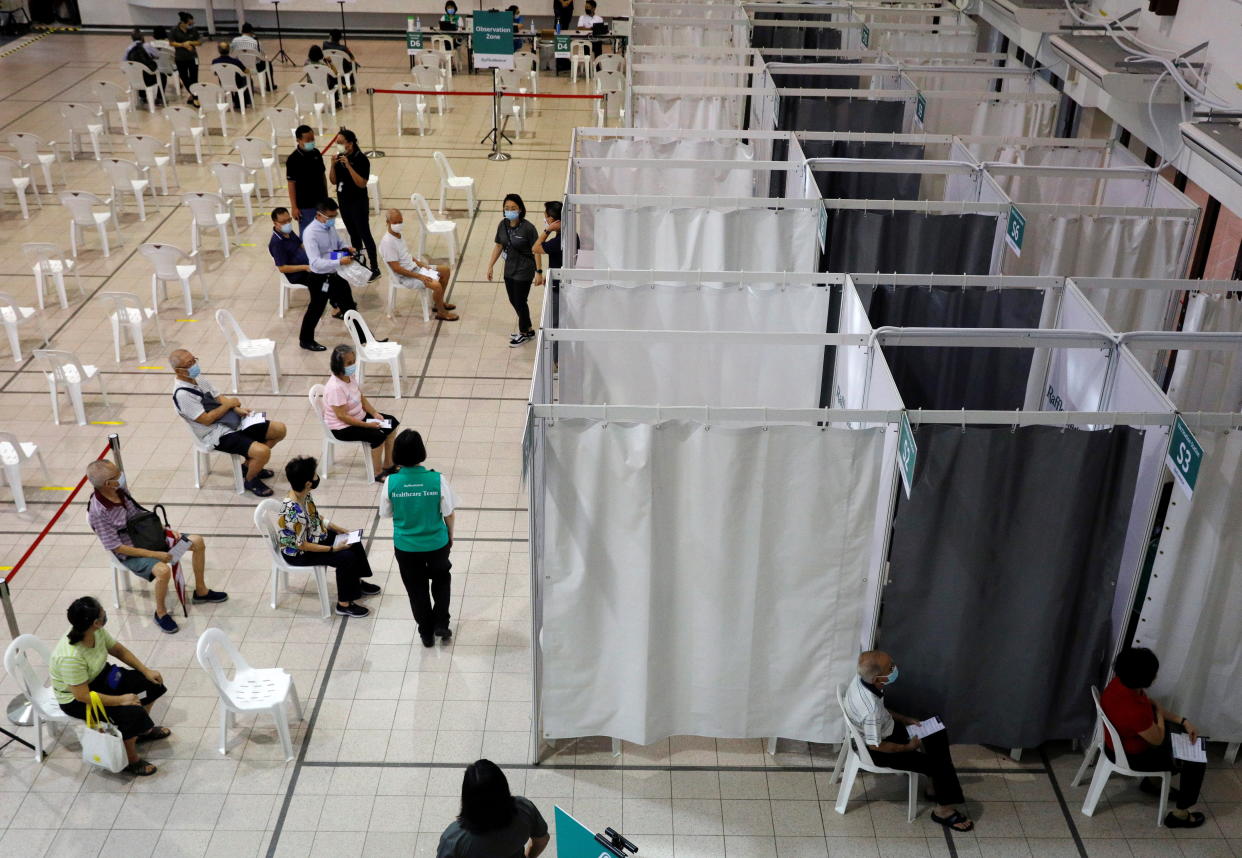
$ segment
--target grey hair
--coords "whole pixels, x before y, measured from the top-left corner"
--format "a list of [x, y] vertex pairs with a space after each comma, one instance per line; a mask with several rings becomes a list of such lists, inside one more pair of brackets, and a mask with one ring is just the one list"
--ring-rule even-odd
[[886, 653], [878, 650], [872, 650], [861, 653], [858, 662], [857, 671], [860, 677], [867, 682], [871, 682], [880, 675], [883, 668]]
[[94, 488], [102, 488], [107, 481], [113, 478], [113, 468], [119, 472], [119, 468], [110, 460], [105, 459], [93, 461], [86, 467], [86, 476]]
[[355, 348], [349, 344], [339, 344], [333, 348], [330, 358], [330, 370], [334, 375], [339, 376], [344, 375], [345, 364], [344, 359], [346, 355], [355, 354]]

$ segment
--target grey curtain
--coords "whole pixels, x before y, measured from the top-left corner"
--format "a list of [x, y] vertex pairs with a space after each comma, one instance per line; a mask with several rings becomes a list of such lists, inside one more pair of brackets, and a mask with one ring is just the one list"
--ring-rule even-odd
[[[967, 409], [1017, 409], [1023, 407], [1032, 354], [1032, 350], [1001, 348], [904, 347], [890, 346], [883, 351], [907, 408], [936, 410]], [[882, 286], [868, 290], [859, 289], [865, 303], [870, 292], [868, 314], [873, 327], [1039, 328], [1044, 293], [1038, 290], [905, 286]]]
[[[803, 131], [836, 131], [886, 133], [901, 133], [906, 102], [899, 100], [876, 100], [861, 98], [805, 96], [793, 96], [786, 93], [781, 96], [777, 124], [778, 130]], [[810, 84], [815, 88], [842, 88], [830, 82], [837, 80], [836, 76], [818, 78], [816, 83]]]
[[1088, 687], [1105, 679], [1112, 639], [1110, 613], [1142, 443], [1141, 433], [1128, 427], [1094, 432], [1045, 428], [927, 426], [917, 429], [918, 467], [911, 499], [900, 499], [892, 531], [890, 579], [884, 594], [878, 644], [900, 665], [900, 678], [888, 694], [893, 709], [916, 717], [939, 714], [956, 743], [984, 743], [1007, 747], [1034, 747], [1045, 741], [1087, 735], [1094, 721]]
[[[823, 199], [918, 200], [922, 176], [918, 174], [859, 172], [854, 173], [833, 171], [813, 173]], [[924, 158], [923, 145], [848, 141], [802, 140], [800, 144], [807, 158], [898, 159], [915, 160]]]
[[[757, 13], [752, 35], [751, 46], [757, 48], [833, 49], [841, 47], [841, 31], [836, 28], [822, 28], [812, 27], [804, 28], [763, 26], [763, 20], [805, 20], [828, 21], [835, 17], [831, 14], [803, 12], [774, 12], [762, 11]], [[812, 62], [823, 58], [778, 55], [764, 56], [767, 62]]]
[[888, 273], [985, 274], [989, 272], [996, 231], [996, 217], [992, 215], [935, 214], [909, 211], [837, 210], [828, 211], [827, 248], [821, 259], [820, 270], [829, 272]]

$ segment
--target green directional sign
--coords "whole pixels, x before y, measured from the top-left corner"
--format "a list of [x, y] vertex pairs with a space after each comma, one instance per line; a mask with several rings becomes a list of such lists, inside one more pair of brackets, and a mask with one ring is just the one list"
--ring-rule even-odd
[[1026, 224], [1026, 219], [1015, 205], [1011, 204], [1006, 225], [1005, 241], [1016, 256], [1021, 256]]
[[570, 59], [571, 41], [570, 36], [559, 34], [555, 36], [554, 47], [554, 54], [556, 59]]
[[861, 39], [863, 47], [870, 47], [870, 30], [868, 26], [864, 24], [861, 29]]
[[1203, 457], [1203, 449], [1182, 418], [1177, 416], [1170, 437], [1170, 444], [1166, 456], [1166, 462], [1173, 475], [1175, 481], [1187, 498], [1192, 496]]
[[916, 119], [917, 123], [920, 128], [924, 126], [927, 103], [923, 94], [919, 92], [916, 97], [915, 110]]
[[917, 447], [907, 415], [903, 412], [899, 425], [898, 454], [898, 465], [906, 496], [909, 499], [914, 478], [917, 455]]
[[408, 19], [406, 36], [407, 48], [407, 54], [412, 55], [423, 49], [423, 37], [422, 33], [414, 30], [414, 26], [413, 19]]
[[480, 11], [473, 14], [473, 27], [474, 69], [513, 69], [513, 56], [515, 47], [513, 13], [508, 11]]
[[577, 820], [558, 806], [554, 806], [554, 822], [557, 844], [557, 855], [561, 858], [614, 858], [614, 853], [609, 849], [604, 848], [595, 838], [594, 834]]

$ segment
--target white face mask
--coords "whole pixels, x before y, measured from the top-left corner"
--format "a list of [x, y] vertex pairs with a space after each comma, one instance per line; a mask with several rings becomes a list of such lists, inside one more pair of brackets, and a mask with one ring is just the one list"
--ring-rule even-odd
[[393, 223], [388, 226], [392, 232], [399, 235], [403, 232], [403, 223]]

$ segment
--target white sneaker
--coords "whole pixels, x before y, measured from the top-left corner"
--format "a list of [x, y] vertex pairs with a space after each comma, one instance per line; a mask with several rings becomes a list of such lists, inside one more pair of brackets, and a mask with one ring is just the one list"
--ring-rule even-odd
[[533, 333], [517, 333], [510, 336], [509, 347], [514, 348], [518, 347], [531, 340], [534, 339]]

